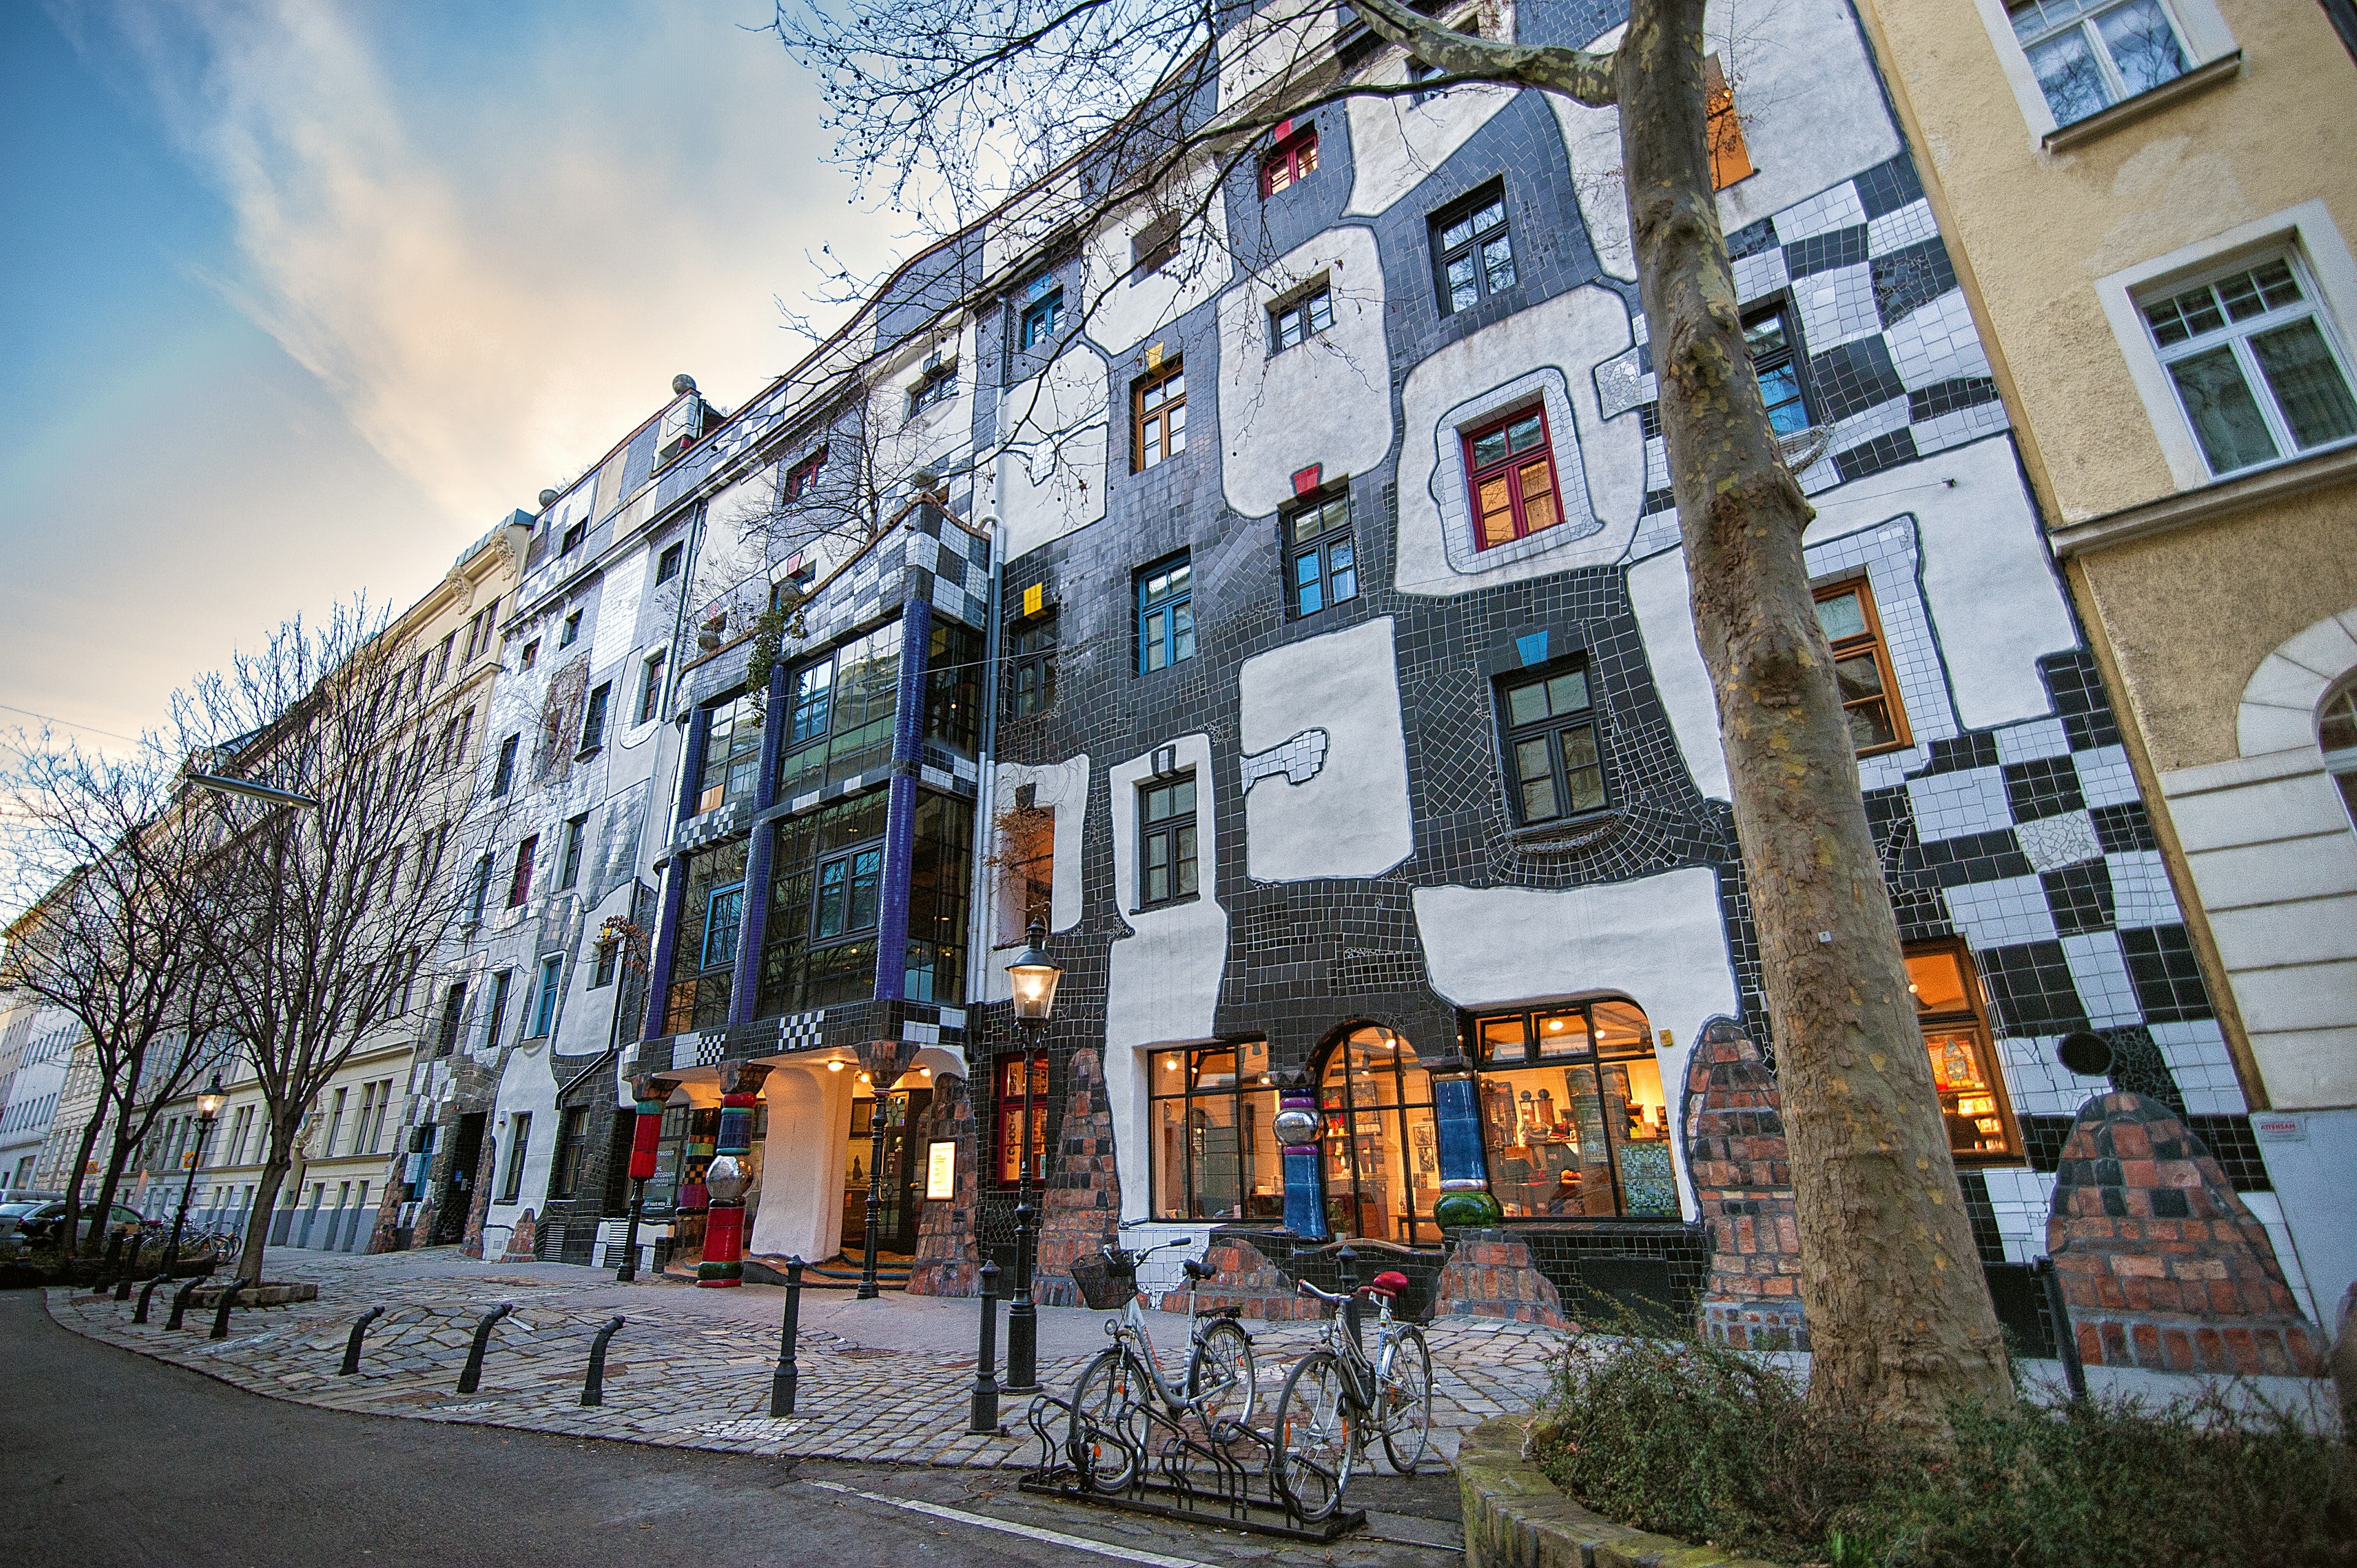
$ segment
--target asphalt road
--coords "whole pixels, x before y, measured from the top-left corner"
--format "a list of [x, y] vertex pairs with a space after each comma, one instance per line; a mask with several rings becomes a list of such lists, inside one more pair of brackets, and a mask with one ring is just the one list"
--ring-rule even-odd
[[[1018, 1498], [1004, 1474], [908, 1471], [787, 1462], [349, 1414], [258, 1398], [188, 1371], [79, 1337], [49, 1322], [38, 1292], [0, 1294], [0, 1564], [151, 1565], [630, 1563], [632, 1567], [812, 1560], [844, 1565], [908, 1564], [922, 1553], [947, 1565], [1237, 1564], [1264, 1561], [1437, 1564], [1456, 1555], [1371, 1541], [1319, 1551], [1222, 1531], [1199, 1531]], [[1009, 1529], [1089, 1537], [1108, 1550], [1009, 1532]], [[1446, 1477], [1417, 1478], [1416, 1489], [1445, 1492]]]

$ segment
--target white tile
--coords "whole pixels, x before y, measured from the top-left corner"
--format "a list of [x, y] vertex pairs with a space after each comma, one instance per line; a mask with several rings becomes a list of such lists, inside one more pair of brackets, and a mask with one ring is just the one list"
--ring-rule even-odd
[[2175, 900], [2163, 859], [2158, 851], [2132, 851], [2105, 855], [2115, 899], [2116, 927], [2129, 929], [2182, 923], [2182, 915]]
[[2018, 824], [2015, 831], [2017, 842], [2035, 870], [2042, 873], [2099, 858], [2102, 848], [2088, 811], [2081, 810]]
[[1919, 454], [1929, 456], [2008, 429], [2008, 419], [2002, 403], [1993, 400], [1913, 423], [1911, 429]]
[[1939, 235], [1937, 226], [1927, 199], [1919, 199], [1906, 206], [1868, 220], [1870, 254], [1879, 256]]
[[2007, 828], [2012, 822], [2001, 773], [1996, 768], [1960, 770], [1908, 780], [1907, 786], [1920, 839], [1927, 842]]
[[2060, 719], [2047, 718], [2005, 727], [1996, 731], [1994, 736], [2001, 763], [2007, 764], [2061, 756], [2070, 752], [2069, 737]]
[[1882, 327], [1875, 306], [1870, 269], [1866, 263], [1826, 270], [1792, 281], [1792, 294], [1801, 316], [1803, 338], [1812, 354], [1823, 352], [1839, 343], [1878, 333]]
[[1988, 375], [1991, 371], [1961, 290], [1951, 290], [1924, 304], [1888, 328], [1884, 335], [1897, 371], [1910, 391], [1960, 377]]
[[1735, 260], [1732, 263], [1738, 301], [1750, 301], [1784, 286], [1789, 279], [1781, 248], [1771, 248], [1749, 256]]
[[2010, 946], [2026, 942], [2055, 940], [2058, 934], [2041, 884], [2035, 876], [1999, 879], [1992, 882], [1957, 885], [1944, 890], [1952, 918], [1975, 948]]
[[2125, 964], [2115, 933], [2092, 932], [2060, 939], [2082, 1004], [2093, 1027], [2137, 1025], [2142, 1022], [2141, 1006]]
[[2140, 800], [2141, 797], [2123, 746], [2111, 746], [2093, 748], [2074, 754], [2073, 761], [2085, 803], [2091, 807], [2111, 805]]
[[[2237, 1195], [2267, 1231], [2278, 1264], [2300, 1310], [2311, 1323], [2325, 1323], [2319, 1314], [2313, 1294], [2285, 1221], [2279, 1195], [2274, 1192], [2250, 1192]], [[2333, 1326], [2326, 1323], [2328, 1332]]]
[[1788, 244], [1810, 236], [1866, 224], [1867, 220], [1852, 182], [1846, 182], [1773, 215], [1773, 229], [1780, 243]]
[[1831, 445], [1832, 451], [1836, 455], [1872, 438], [1907, 427], [1910, 421], [1910, 404], [1905, 398], [1897, 398], [1862, 410], [1836, 423]]

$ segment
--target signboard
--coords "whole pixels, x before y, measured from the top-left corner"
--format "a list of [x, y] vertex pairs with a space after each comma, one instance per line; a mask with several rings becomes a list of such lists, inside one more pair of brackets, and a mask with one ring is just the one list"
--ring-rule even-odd
[[956, 1145], [953, 1140], [933, 1141], [929, 1146], [926, 1182], [924, 1198], [929, 1201], [954, 1198], [956, 1179]]
[[197, 1169], [197, 1154], [193, 1149], [182, 1153], [179, 1158], [179, 1168], [184, 1171]]
[[2255, 1112], [2251, 1115], [2250, 1124], [2255, 1134], [2260, 1141], [2278, 1143], [2306, 1141], [2306, 1128], [2304, 1119], [2298, 1115], [2279, 1112]]

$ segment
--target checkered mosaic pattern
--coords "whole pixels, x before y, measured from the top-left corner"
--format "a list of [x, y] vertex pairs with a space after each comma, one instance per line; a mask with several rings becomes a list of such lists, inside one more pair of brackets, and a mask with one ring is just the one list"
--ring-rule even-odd
[[[1963, 296], [1910, 159], [1903, 155], [1727, 237], [1739, 298], [1748, 306], [1788, 290], [1812, 387], [1813, 413], [1835, 431], [1826, 455], [1800, 476], [1804, 489], [1813, 494], [2007, 428], [2007, 420]], [[1640, 532], [1633, 553], [1641, 556], [1675, 542], [1676, 532], [1645, 324], [1636, 318], [1637, 347], [1596, 370], [1602, 417], [1637, 410], [1644, 425], [1647, 456], [1645, 517], [1663, 520]]]
[[915, 599], [930, 600], [935, 612], [978, 630], [986, 628], [990, 575], [990, 541], [969, 532], [928, 506], [909, 514], [901, 525], [868, 548], [845, 575], [834, 580], [804, 614], [804, 648], [817, 648]]

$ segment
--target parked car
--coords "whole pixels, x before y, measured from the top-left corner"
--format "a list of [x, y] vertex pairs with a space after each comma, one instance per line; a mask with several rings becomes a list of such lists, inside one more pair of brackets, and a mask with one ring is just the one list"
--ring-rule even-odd
[[[54, 1242], [67, 1207], [62, 1197], [38, 1200], [27, 1199], [0, 1205], [0, 1255], [14, 1255], [32, 1245]], [[146, 1223], [141, 1215], [118, 1202], [111, 1208], [108, 1229], [139, 1228]], [[93, 1205], [82, 1206], [78, 1219], [86, 1226]]]

